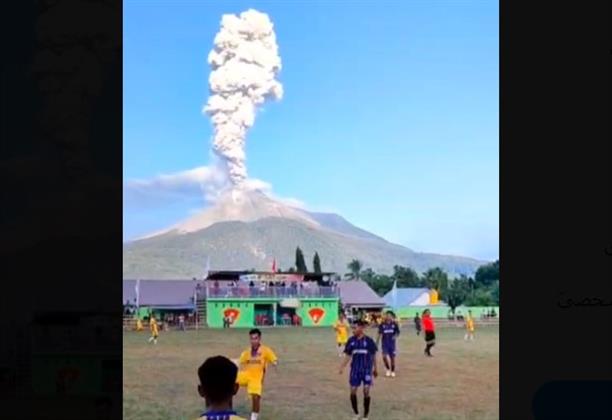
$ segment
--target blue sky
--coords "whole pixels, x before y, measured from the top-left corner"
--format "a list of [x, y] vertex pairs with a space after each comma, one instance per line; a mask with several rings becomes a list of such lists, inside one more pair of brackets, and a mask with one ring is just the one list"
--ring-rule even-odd
[[[269, 15], [274, 23], [283, 65], [279, 78], [284, 88], [283, 100], [264, 105], [248, 135], [246, 151], [249, 176], [270, 183], [276, 196], [298, 198], [310, 209], [337, 212], [356, 225], [415, 250], [496, 259], [499, 252], [498, 1], [189, 1], [124, 1], [124, 9], [124, 180], [151, 180], [162, 174], [171, 174], [211, 164], [211, 123], [200, 111], [208, 98], [208, 55], [222, 15], [254, 8]], [[124, 238], [129, 238], [169, 226], [205, 205], [202, 195], [191, 192], [124, 200]]]

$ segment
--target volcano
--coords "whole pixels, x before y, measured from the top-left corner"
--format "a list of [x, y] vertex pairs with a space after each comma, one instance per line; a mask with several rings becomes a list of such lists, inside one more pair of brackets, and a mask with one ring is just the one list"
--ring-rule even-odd
[[379, 273], [391, 273], [395, 265], [408, 266], [419, 272], [439, 266], [452, 276], [463, 274], [472, 275], [478, 267], [487, 262], [465, 257], [416, 252], [403, 246], [391, 243], [376, 235], [355, 226], [337, 214], [312, 212], [299, 208], [293, 207], [271, 198], [261, 191], [232, 189], [221, 196], [214, 205], [171, 227], [139, 239], [125, 243], [123, 250], [123, 278], [153, 278], [164, 279], [201, 277], [208, 257], [211, 270], [270, 270], [274, 258], [278, 268], [286, 270], [294, 264], [296, 247], [301, 247], [310, 270], [314, 253], [318, 252], [323, 270], [342, 274], [347, 271], [346, 265], [353, 259], [359, 259], [365, 268], [370, 268]]

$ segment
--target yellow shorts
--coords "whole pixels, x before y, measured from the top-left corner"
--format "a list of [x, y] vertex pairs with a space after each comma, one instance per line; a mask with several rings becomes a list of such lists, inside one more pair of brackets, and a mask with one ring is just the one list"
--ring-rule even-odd
[[343, 337], [341, 338], [337, 338], [337, 344], [342, 345], [346, 345], [346, 344], [348, 340], [348, 339]]
[[261, 396], [263, 389], [263, 378], [255, 377], [247, 372], [239, 371], [236, 380], [237, 384], [241, 387], [246, 387], [247, 394]]

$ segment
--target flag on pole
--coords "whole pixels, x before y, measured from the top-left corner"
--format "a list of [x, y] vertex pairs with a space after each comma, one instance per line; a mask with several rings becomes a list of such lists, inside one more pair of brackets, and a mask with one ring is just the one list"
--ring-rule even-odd
[[140, 284], [140, 279], [137, 279], [134, 287], [135, 289], [136, 307], [139, 308], [139, 302]]
[[275, 273], [276, 273], [276, 261], [274, 258], [272, 265], [272, 272]]

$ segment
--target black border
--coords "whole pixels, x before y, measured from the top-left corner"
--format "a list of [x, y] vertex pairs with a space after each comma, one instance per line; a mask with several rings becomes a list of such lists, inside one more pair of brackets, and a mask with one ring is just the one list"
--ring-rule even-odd
[[[606, 28], [611, 26], [606, 2], [571, 3], [515, 2], [508, 0], [501, 2], [501, 231], [503, 320], [501, 327], [501, 418], [516, 419], [545, 418], [560, 406], [568, 416], [578, 406], [583, 419], [598, 410], [609, 416], [610, 398], [596, 398], [597, 390], [544, 387], [550, 381], [602, 379], [612, 378], [610, 308], [595, 304], [561, 309], [568, 298], [598, 297], [604, 301], [612, 299], [610, 276], [610, 220], [609, 109], [611, 44]], [[43, 322], [38, 313], [49, 310], [64, 313], [61, 319], [68, 323], [81, 320], [89, 313], [107, 314], [110, 324], [106, 331], [120, 333], [121, 223], [121, 118], [121, 2], [83, 1], [70, 10], [64, 0], [41, 2], [14, 1], [3, 6], [1, 111], [2, 159], [2, 279], [0, 329], [10, 338], [26, 337]], [[39, 413], [57, 410], [64, 419], [76, 410], [70, 399], [58, 400], [55, 406], [33, 396], [28, 383], [20, 383], [13, 392], [1, 393], [5, 418], [36, 418]], [[88, 92], [77, 101], [59, 91], [42, 91], [38, 82], [44, 74], [63, 72], [67, 63], [74, 73], [58, 83]], [[90, 399], [93, 408], [120, 407], [121, 380], [106, 390], [106, 397]], [[33, 58], [45, 48], [61, 56], [57, 61], [42, 58], [42, 67], [35, 68]], [[100, 58], [102, 64], [85, 71], [87, 50]], [[121, 343], [109, 347], [108, 359], [121, 360]], [[19, 353], [28, 355], [37, 349], [22, 346]], [[7, 410], [12, 407], [17, 410], [9, 417]], [[70, 84], [80, 76], [82, 84]], [[100, 86], [93, 82], [101, 73]], [[77, 141], [63, 141], [72, 135]]]
[[612, 306], [601, 306], [612, 301], [609, 258], [603, 250], [612, 244], [609, 220], [612, 213], [608, 204], [610, 192], [609, 108], [610, 44], [607, 2], [517, 2], [505, 0], [501, 4], [501, 131], [500, 136], [501, 174], [501, 269], [503, 277], [501, 295], [504, 317], [501, 323], [500, 344], [500, 406], [503, 419], [556, 418], [561, 413], [569, 418], [593, 418], [597, 415], [612, 416], [611, 398], [599, 398], [610, 391], [610, 382], [580, 383], [578, 387], [568, 381], [608, 380], [612, 378], [611, 343]]
[[[2, 280], [0, 330], [4, 332], [1, 345], [4, 350], [11, 347], [14, 352], [0, 351], [0, 358], [11, 363], [11, 386], [1, 392], [3, 418], [84, 418], [107, 412], [109, 418], [121, 418], [122, 368], [122, 327], [121, 318], [122, 286], [122, 2], [109, 0], [73, 2], [59, 0], [6, 2], [2, 10], [2, 77], [1, 82], [2, 188]], [[87, 370], [81, 370], [83, 381], [64, 395], [54, 373], [40, 366], [61, 356], [64, 364], [78, 366], [80, 358], [86, 357], [99, 368], [98, 374], [87, 375]], [[93, 320], [94, 327], [83, 326], [87, 320]], [[94, 345], [88, 345], [89, 335], [94, 337]]]

